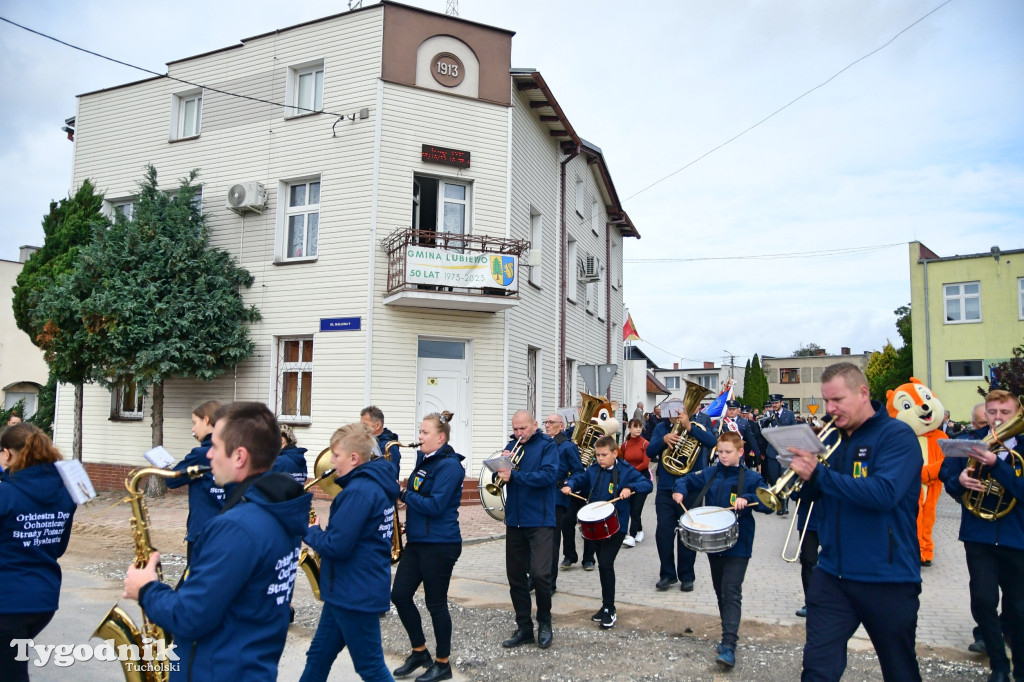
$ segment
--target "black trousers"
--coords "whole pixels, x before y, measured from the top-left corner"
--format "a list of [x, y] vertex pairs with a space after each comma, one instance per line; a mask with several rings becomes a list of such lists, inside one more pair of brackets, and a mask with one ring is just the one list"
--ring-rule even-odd
[[649, 494], [650, 493], [634, 494], [629, 497], [630, 513], [630, 520], [628, 534], [635, 537], [639, 532], [643, 530], [641, 517], [644, 504]]
[[708, 553], [710, 572], [718, 603], [722, 627], [722, 645], [735, 647], [738, 640], [738, 630], [741, 620], [742, 586], [749, 559], [745, 557], [727, 557]]
[[532, 578], [537, 604], [537, 623], [551, 625], [551, 594], [550, 557], [556, 531], [555, 527], [525, 528], [506, 526], [506, 567], [511, 599], [515, 613], [517, 626], [524, 629], [533, 630], [532, 605], [529, 588], [529, 579]]
[[801, 565], [801, 577], [805, 598], [805, 602], [809, 588], [812, 572], [818, 561], [819, 544], [817, 531], [807, 530], [804, 536], [799, 555], [799, 561]]
[[559, 567], [560, 546], [563, 535], [561, 530], [563, 518], [566, 514], [567, 507], [555, 506], [556, 530], [552, 544], [551, 563], [551, 569], [550, 573], [552, 588], [553, 592], [556, 587]]
[[915, 640], [921, 588], [920, 583], [871, 583], [838, 578], [821, 570], [813, 570], [807, 600], [806, 642], [803, 655], [802, 682], [839, 681], [847, 665], [847, 643], [860, 624], [864, 625], [877, 654], [884, 680], [888, 682], [920, 682], [921, 678], [915, 650]]
[[[569, 504], [556, 528], [561, 532], [562, 544], [562, 555], [572, 563], [579, 562], [579, 557], [575, 545], [577, 518], [578, 512], [586, 503], [575, 498], [570, 498]], [[594, 542], [584, 539], [583, 546], [583, 562], [593, 562], [595, 555]]]
[[14, 660], [18, 653], [18, 647], [10, 645], [14, 639], [33, 639], [44, 629], [54, 616], [55, 611], [36, 613], [0, 613], [0, 680], [7, 682], [21, 682], [29, 680], [28, 669], [30, 661], [36, 660], [36, 651], [28, 649], [28, 660], [22, 661]]
[[682, 582], [693, 582], [695, 578], [694, 566], [697, 554], [683, 545], [676, 531], [679, 519], [684, 513], [682, 507], [672, 500], [672, 490], [658, 490], [655, 494], [655, 500], [657, 523], [655, 537], [660, 563], [660, 578], [676, 578]]
[[[1002, 636], [1004, 628], [1010, 636], [1014, 672], [1019, 676], [1024, 675], [1024, 581], [1024, 550], [975, 542], [964, 542], [968, 570], [970, 578], [969, 586], [972, 615], [977, 623], [980, 637], [985, 643], [992, 670], [1010, 673], [1010, 666]], [[1003, 627], [997, 612], [1000, 588], [1003, 592]]]
[[452, 632], [452, 622], [448, 606], [448, 591], [453, 568], [462, 551], [462, 543], [426, 543], [410, 542], [404, 548], [403, 554], [395, 575], [391, 593], [391, 597], [403, 625], [409, 636], [412, 647], [424, 646], [426, 642], [420, 614], [412, 599], [421, 583], [424, 589], [425, 604], [430, 615], [435, 635], [435, 657], [446, 658], [450, 655]]
[[615, 580], [614, 563], [625, 537], [625, 532], [619, 532], [609, 538], [596, 542], [596, 554], [602, 593], [602, 606], [611, 610], [615, 610]]

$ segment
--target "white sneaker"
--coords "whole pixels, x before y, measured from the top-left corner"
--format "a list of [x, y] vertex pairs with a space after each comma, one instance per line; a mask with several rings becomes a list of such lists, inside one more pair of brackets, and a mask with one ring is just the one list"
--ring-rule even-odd
[[644, 538], [644, 533], [641, 529], [635, 536], [635, 542], [642, 542]]
[[623, 544], [628, 547], [634, 547], [635, 545], [635, 541], [633, 537], [628, 535], [624, 538]]

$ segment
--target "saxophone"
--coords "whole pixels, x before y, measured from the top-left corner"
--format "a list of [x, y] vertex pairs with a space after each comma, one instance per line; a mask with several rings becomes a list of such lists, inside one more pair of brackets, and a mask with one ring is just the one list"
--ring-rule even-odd
[[[145, 477], [153, 475], [168, 479], [183, 476], [197, 478], [210, 471], [210, 466], [191, 466], [181, 472], [149, 467], [137, 469], [131, 472], [124, 482], [129, 496], [123, 500], [131, 505], [131, 525], [135, 552], [134, 565], [139, 568], [145, 567], [155, 549], [152, 544], [149, 531], [150, 527], [148, 513], [140, 483]], [[162, 628], [150, 621], [139, 605], [142, 616], [141, 628], [136, 626], [129, 615], [115, 603], [104, 617], [92, 636], [115, 641], [115, 647], [135, 647], [141, 657], [144, 651], [153, 648], [153, 642], [163, 640], [166, 646], [171, 638]], [[148, 669], [138, 661], [121, 661], [126, 682], [168, 682], [170, 669], [161, 669], [166, 661], [149, 660], [155, 670]], [[159, 581], [163, 579], [161, 565], [156, 566]]]

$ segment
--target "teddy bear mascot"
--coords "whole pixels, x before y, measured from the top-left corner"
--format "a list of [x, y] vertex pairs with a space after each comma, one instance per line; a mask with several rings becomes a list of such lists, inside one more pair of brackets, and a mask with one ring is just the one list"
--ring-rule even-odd
[[944, 457], [938, 441], [949, 437], [940, 429], [944, 414], [944, 407], [932, 391], [917, 378], [911, 377], [909, 382], [887, 392], [887, 410], [890, 416], [905, 422], [912, 427], [918, 437], [922, 452], [921, 492], [919, 500], [918, 533], [922, 566], [931, 566], [934, 555], [932, 532], [935, 520], [935, 509], [942, 490], [939, 472]]

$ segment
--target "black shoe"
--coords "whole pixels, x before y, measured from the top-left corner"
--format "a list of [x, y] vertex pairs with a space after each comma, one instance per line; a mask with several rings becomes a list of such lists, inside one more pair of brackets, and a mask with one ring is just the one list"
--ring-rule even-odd
[[392, 671], [393, 676], [397, 678], [401, 678], [411, 674], [421, 667], [425, 668], [429, 668], [434, 662], [428, 650], [418, 651], [414, 649], [406, 659], [403, 665]]
[[669, 590], [668, 589], [679, 581], [675, 578], [663, 578], [656, 583], [656, 588], [661, 591]]
[[551, 589], [551, 591], [550, 591], [552, 595], [556, 593], [557, 591], [556, 585], [554, 584], [552, 584]]
[[535, 641], [532, 629], [518, 628], [510, 638], [502, 642], [502, 646], [505, 648], [514, 648], [524, 644], [533, 644]]
[[923, 567], [928, 567], [932, 566], [932, 560], [928, 559], [929, 560], [922, 560], [919, 564]]
[[987, 679], [987, 682], [1011, 682], [1011, 678], [1009, 673], [1001, 671], [993, 671]]
[[805, 605], [795, 612], [796, 617], [806, 618], [807, 616], [807, 609]]
[[569, 558], [564, 558], [561, 563], [560, 566], [561, 568], [566, 569], [570, 568], [573, 566], [575, 562], [568, 559]]
[[987, 654], [987, 648], [984, 641], [980, 639], [978, 639], [967, 647], [969, 651], [976, 653]]
[[436, 682], [442, 680], [449, 680], [453, 678], [451, 666], [449, 662], [442, 663], [434, 662], [424, 674], [416, 678], [414, 682]]
[[588, 571], [593, 571], [595, 567], [595, 561], [583, 561], [582, 566], [583, 570]]
[[289, 606], [290, 610], [289, 623], [294, 623], [295, 617], [295, 612], [294, 607]]
[[684, 592], [692, 592], [694, 588], [694, 583], [691, 581], [683, 581], [680, 585], [680, 590]]
[[613, 628], [617, 620], [617, 615], [614, 608], [603, 608], [602, 613], [601, 624], [603, 628], [608, 629]]
[[530, 592], [534, 592], [535, 588], [535, 586], [532, 577], [528, 577], [528, 591]]
[[539, 624], [537, 645], [540, 649], [546, 649], [550, 647], [553, 639], [552, 625], [548, 623], [549, 624]]
[[601, 622], [604, 611], [604, 606], [592, 615], [591, 620], [594, 622]]

